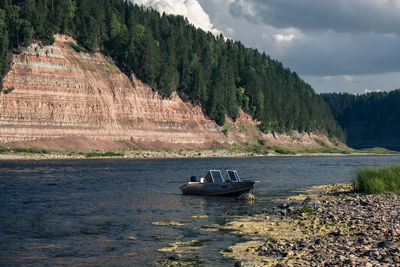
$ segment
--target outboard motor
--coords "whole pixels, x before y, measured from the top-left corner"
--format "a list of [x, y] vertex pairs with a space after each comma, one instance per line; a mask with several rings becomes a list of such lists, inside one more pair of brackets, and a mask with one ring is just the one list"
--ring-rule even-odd
[[190, 178], [190, 182], [197, 182], [197, 177], [195, 176], [191, 176]]

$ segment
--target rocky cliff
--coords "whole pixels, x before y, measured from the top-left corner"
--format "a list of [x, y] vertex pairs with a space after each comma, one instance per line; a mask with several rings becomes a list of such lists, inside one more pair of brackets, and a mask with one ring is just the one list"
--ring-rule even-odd
[[[130, 148], [165, 148], [170, 149], [195, 148], [228, 147], [239, 140], [255, 139], [261, 137], [281, 143], [294, 141], [293, 136], [268, 136], [262, 134], [253, 126], [257, 123], [242, 111], [241, 117], [237, 122], [233, 123], [229, 133], [225, 132], [212, 121], [205, 117], [200, 107], [182, 99], [175, 94], [167, 100], [135, 78], [133, 74], [129, 77], [120, 71], [112, 61], [99, 53], [92, 54], [75, 51], [76, 42], [68, 36], [56, 35], [55, 42], [52, 46], [42, 46], [38, 43], [33, 43], [19, 54], [14, 55], [11, 69], [3, 80], [4, 89], [0, 96], [0, 145], [5, 146], [35, 147], [59, 150], [77, 150], [81, 151], [100, 150], [114, 150]], [[313, 136], [298, 135], [295, 139], [302, 143], [315, 143]], [[243, 129], [253, 127], [253, 131], [243, 131]]]
[[0, 142], [4, 144], [27, 142], [41, 146], [46, 144], [55, 149], [110, 149], [126, 146], [121, 140], [133, 145], [149, 147], [196, 147], [227, 146], [230, 142], [214, 122], [205, 118], [200, 107], [184, 102], [176, 94], [169, 99], [164, 99], [150, 88], [139, 81], [132, 75], [130, 78], [124, 74], [109, 60], [99, 53], [92, 54], [76, 52], [72, 47], [75, 43], [73, 39], [66, 36], [57, 35], [54, 45], [44, 47], [37, 43], [32, 44], [20, 54], [14, 55], [11, 70], [3, 79], [4, 91], [12, 91], [0, 94]]

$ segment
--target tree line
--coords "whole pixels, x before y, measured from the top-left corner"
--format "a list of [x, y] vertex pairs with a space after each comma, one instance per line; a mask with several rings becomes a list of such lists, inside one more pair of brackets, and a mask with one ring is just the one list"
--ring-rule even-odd
[[0, 26], [1, 78], [8, 70], [12, 51], [17, 52], [22, 47], [27, 45], [34, 39], [41, 40], [43, 44], [50, 44], [54, 42], [53, 34], [58, 33], [68, 34], [75, 38], [83, 49], [89, 52], [100, 51], [112, 57], [126, 74], [132, 71], [141, 79], [167, 98], [175, 91], [188, 95], [192, 101], [202, 106], [206, 114], [220, 125], [224, 124], [226, 114], [234, 120], [238, 117], [238, 107], [243, 109], [261, 122], [260, 129], [264, 131], [288, 132], [295, 130], [302, 132], [321, 132], [343, 139], [345, 134], [333, 117], [328, 106], [318, 94], [294, 72], [282, 66], [282, 64], [255, 49], [245, 47], [241, 42], [224, 38], [222, 34], [217, 36], [194, 27], [185, 17], [161, 14], [153, 9], [137, 5], [125, 0], [3, 0], [0, 4]]
[[396, 129], [400, 129], [400, 89], [399, 89], [388, 92], [374, 92], [358, 95], [346, 93], [332, 93], [322, 94], [322, 96], [329, 105], [335, 118], [343, 128], [347, 130], [353, 122], [364, 122], [366, 125], [365, 132], [363, 132], [363, 138], [366, 140], [371, 139], [384, 138], [385, 133], [381, 131], [391, 129], [396, 133]]

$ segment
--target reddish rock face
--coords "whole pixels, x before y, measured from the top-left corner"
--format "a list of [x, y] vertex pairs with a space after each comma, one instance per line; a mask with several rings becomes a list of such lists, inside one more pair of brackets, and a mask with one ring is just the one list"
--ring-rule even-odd
[[200, 107], [182, 101], [180, 97], [174, 95], [169, 99], [164, 99], [148, 86], [142, 83], [133, 76], [130, 78], [124, 74], [109, 60], [99, 53], [92, 54], [74, 52], [69, 43], [76, 43], [72, 38], [57, 34], [54, 45], [44, 47], [37, 43], [32, 44], [20, 54], [14, 55], [11, 69], [3, 80], [4, 90], [15, 88], [10, 93], [0, 93], [0, 144], [13, 146], [18, 145], [27, 147], [35, 145], [47, 148], [64, 150], [69, 149], [87, 150], [96, 149], [117, 149], [129, 146], [166, 148], [170, 149], [224, 147], [233, 143], [232, 139], [225, 136], [214, 122], [205, 117]]

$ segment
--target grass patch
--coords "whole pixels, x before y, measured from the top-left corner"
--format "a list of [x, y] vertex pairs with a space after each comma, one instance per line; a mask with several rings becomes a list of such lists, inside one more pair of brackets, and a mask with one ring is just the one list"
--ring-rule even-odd
[[112, 65], [108, 62], [103, 62], [102, 64], [106, 67], [111, 70], [113, 70], [113, 65]]
[[400, 193], [400, 163], [396, 163], [398, 164], [389, 165], [385, 167], [370, 167], [362, 168], [357, 171], [357, 176], [354, 182], [354, 187], [356, 191], [364, 193]]
[[307, 148], [299, 151], [300, 153], [311, 154], [321, 153], [324, 154], [351, 154], [351, 151], [347, 150], [340, 149], [336, 148], [326, 147], [322, 147], [320, 148]]
[[246, 149], [245, 147], [245, 152], [247, 153], [259, 155], [268, 155], [270, 149], [271, 148], [262, 146], [257, 143], [248, 143]]
[[311, 214], [314, 212], [313, 208], [309, 206], [303, 206], [299, 211], [300, 213], [304, 213]]
[[75, 50], [75, 52], [81, 53], [79, 52], [85, 52], [86, 50], [82, 47], [72, 42], [67, 42], [68, 45]]
[[85, 157], [87, 158], [100, 157], [121, 157], [125, 155], [121, 153], [111, 152], [100, 153], [98, 152], [88, 152], [90, 153], [85, 153]]
[[400, 152], [391, 150], [385, 148], [379, 147], [375, 147], [373, 148], [362, 149], [358, 151], [361, 153], [365, 153], [382, 154], [400, 154]]
[[323, 141], [317, 138], [314, 138], [314, 141], [318, 144], [323, 147], [328, 147], [326, 143]]
[[52, 151], [44, 149], [32, 148], [10, 148], [0, 147], [0, 153], [10, 152], [14, 153], [27, 154], [51, 154], [52, 152]]

